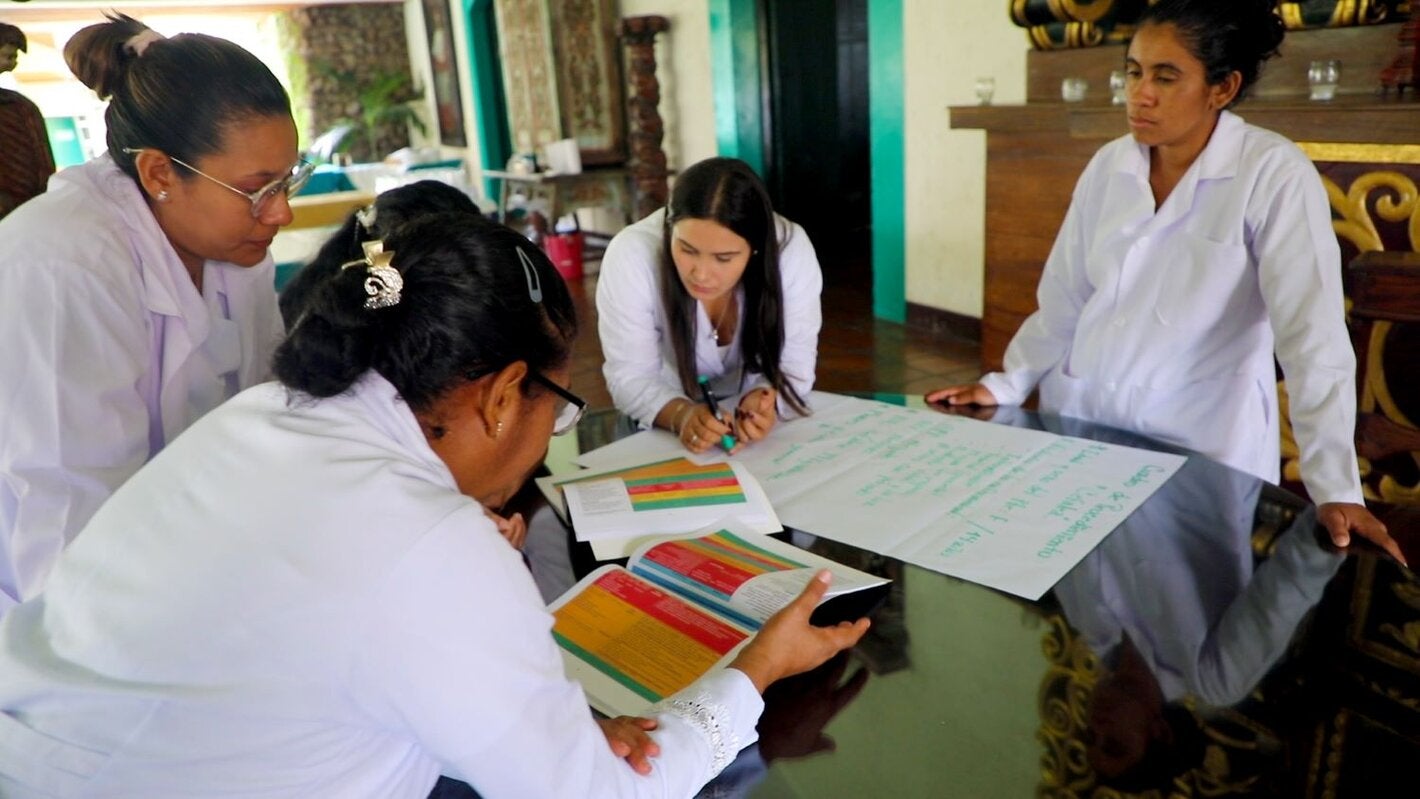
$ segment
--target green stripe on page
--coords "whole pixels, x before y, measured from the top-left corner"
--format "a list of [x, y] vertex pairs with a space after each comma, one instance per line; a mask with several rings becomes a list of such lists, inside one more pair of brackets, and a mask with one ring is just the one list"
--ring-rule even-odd
[[633, 499], [633, 510], [637, 512], [665, 509], [731, 504], [742, 504], [746, 501], [745, 496], [741, 494], [654, 501], [638, 501]]
[[554, 631], [553, 635], [558, 645], [575, 655], [580, 659], [588, 663], [601, 672], [635, 693], [652, 702], [658, 701], [663, 697], [571, 641], [564, 636]]

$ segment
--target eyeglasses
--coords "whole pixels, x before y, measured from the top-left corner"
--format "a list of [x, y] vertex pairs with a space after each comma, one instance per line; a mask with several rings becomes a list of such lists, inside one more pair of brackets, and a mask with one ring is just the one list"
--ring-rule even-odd
[[584, 414], [587, 405], [585, 401], [573, 394], [539, 372], [531, 370], [530, 375], [531, 379], [550, 389], [559, 397], [563, 404], [557, 409], [553, 432], [553, 436], [560, 436], [573, 430]]
[[[269, 207], [270, 201], [282, 190], [288, 197], [299, 191], [309, 179], [316, 168], [316, 164], [302, 160], [292, 167], [288, 174], [271, 182], [254, 192], [247, 192], [210, 175], [175, 157], [167, 155], [170, 160], [195, 173], [249, 200], [251, 204], [251, 214], [253, 218], [260, 218]], [[136, 155], [146, 148], [123, 148], [123, 152]]]

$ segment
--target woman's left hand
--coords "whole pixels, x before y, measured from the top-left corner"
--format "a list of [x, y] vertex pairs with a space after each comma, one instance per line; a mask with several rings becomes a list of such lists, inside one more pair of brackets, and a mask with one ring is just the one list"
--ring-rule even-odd
[[1380, 547], [1400, 563], [1408, 567], [1408, 563], [1398, 544], [1389, 534], [1385, 525], [1363, 505], [1352, 503], [1324, 503], [1318, 507], [1318, 520], [1327, 530], [1334, 544], [1343, 548], [1349, 546], [1351, 533], [1354, 532]]
[[495, 523], [499, 532], [515, 550], [521, 550], [526, 542], [527, 528], [525, 521], [521, 513], [514, 513], [511, 517], [505, 518], [486, 508], [485, 515]]
[[752, 443], [766, 437], [777, 421], [777, 393], [773, 388], [761, 387], [753, 390], [742, 397], [736, 412], [736, 417], [739, 440], [746, 443]]
[[647, 775], [651, 770], [649, 758], [658, 756], [660, 752], [659, 745], [646, 733], [657, 728], [657, 721], [649, 718], [629, 716], [620, 716], [610, 719], [597, 719], [614, 755], [627, 761], [638, 774]]

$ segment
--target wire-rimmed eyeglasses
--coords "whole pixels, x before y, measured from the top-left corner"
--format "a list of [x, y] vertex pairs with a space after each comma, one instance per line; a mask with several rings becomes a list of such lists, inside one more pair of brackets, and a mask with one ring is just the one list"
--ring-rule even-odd
[[[174, 156], [166, 155], [171, 161], [249, 200], [251, 204], [251, 216], [258, 219], [268, 209], [270, 201], [280, 192], [284, 191], [288, 197], [296, 193], [309, 179], [317, 165], [303, 160], [298, 161], [287, 174], [272, 181], [254, 192], [245, 191], [208, 174]], [[135, 155], [147, 148], [122, 148], [125, 153]]]
[[587, 406], [586, 402], [544, 375], [536, 371], [530, 371], [530, 378], [553, 391], [559, 398], [562, 404], [557, 408], [553, 431], [553, 436], [560, 436], [573, 430], [583, 415]]

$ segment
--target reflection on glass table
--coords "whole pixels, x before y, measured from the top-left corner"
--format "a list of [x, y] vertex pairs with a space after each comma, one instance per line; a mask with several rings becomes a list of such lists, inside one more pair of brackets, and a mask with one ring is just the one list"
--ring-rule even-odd
[[[1246, 788], [1260, 795], [1306, 795], [1307, 771], [1289, 767], [1305, 754], [1333, 699], [1318, 687], [1318, 630], [1308, 617], [1347, 560], [1320, 541], [1313, 508], [1294, 494], [1194, 454], [1185, 466], [1038, 602], [1030, 602], [796, 530], [783, 534], [792, 543], [895, 581], [869, 635], [848, 658], [769, 692], [760, 737], [702, 796], [790, 797], [795, 796], [1090, 796], [1107, 785], [1122, 790], [1185, 784], [1185, 795], [1218, 795]], [[540, 541], [529, 541], [528, 557], [545, 596], [554, 596], [597, 564], [545, 508]], [[1010, 408], [972, 410], [983, 420], [1172, 453], [1179, 449], [1103, 426]], [[555, 471], [565, 470], [576, 450], [589, 451], [630, 431], [611, 411], [585, 417], [568, 452], [550, 452]], [[921, 407], [921, 399], [882, 394], [880, 400]], [[1374, 566], [1377, 554], [1363, 553], [1359, 558]], [[1408, 733], [1420, 741], [1420, 719]]]

